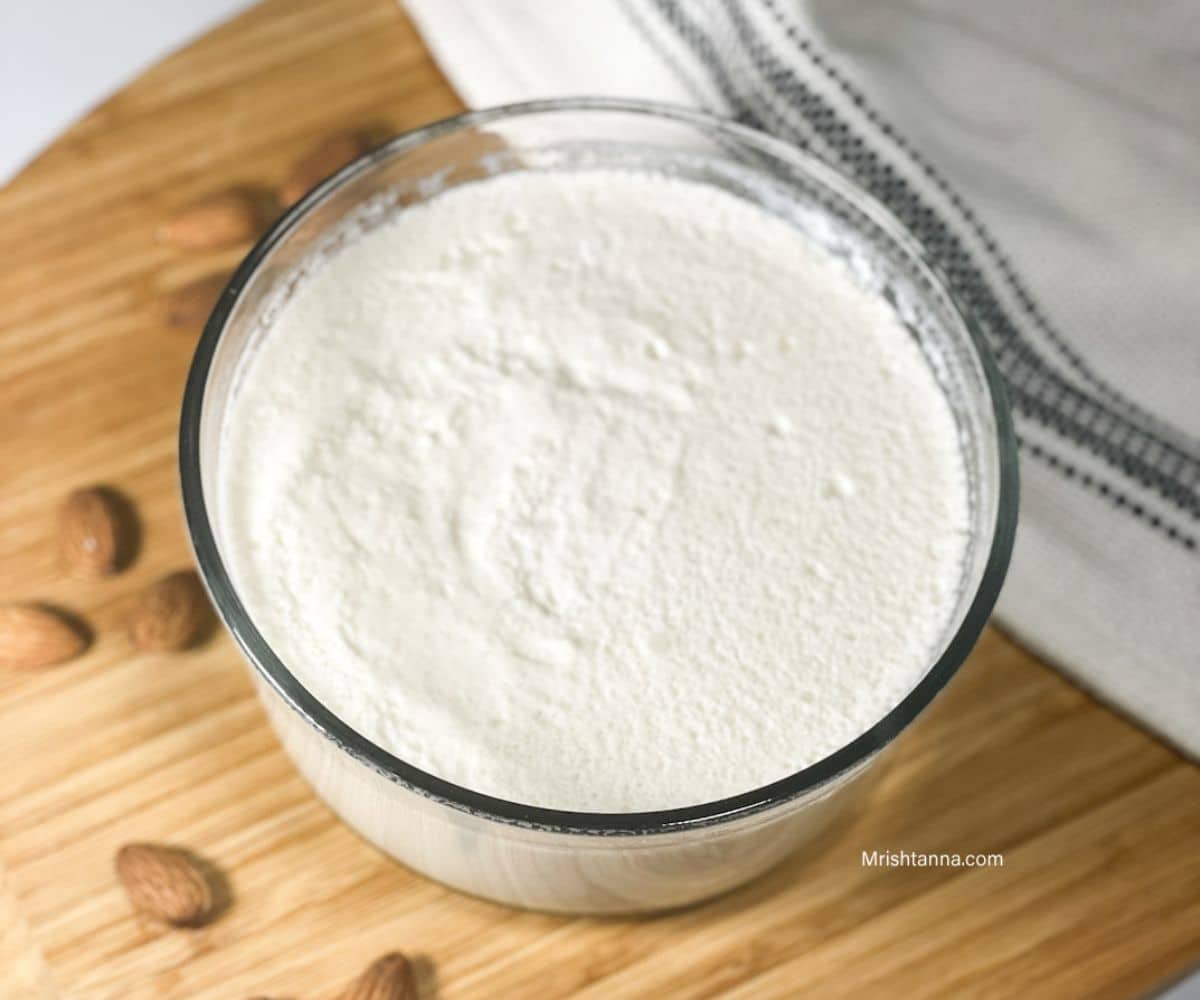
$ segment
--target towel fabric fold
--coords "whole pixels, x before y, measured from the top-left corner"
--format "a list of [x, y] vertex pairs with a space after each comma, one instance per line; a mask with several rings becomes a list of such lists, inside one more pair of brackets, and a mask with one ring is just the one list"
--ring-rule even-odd
[[1014, 560], [997, 613], [1006, 628], [1073, 678], [1194, 757], [1200, 757], [1200, 266], [1200, 66], [1200, 17], [1193, 6], [1168, 0], [1134, 6], [1115, 0], [1012, 0], [868, 0], [853, 4], [821, 0], [403, 0], [447, 76], [472, 107], [574, 93], [643, 97], [705, 106], [813, 151], [873, 194], [920, 238], [961, 300], [980, 320], [1008, 387], [1022, 450], [1022, 517]]

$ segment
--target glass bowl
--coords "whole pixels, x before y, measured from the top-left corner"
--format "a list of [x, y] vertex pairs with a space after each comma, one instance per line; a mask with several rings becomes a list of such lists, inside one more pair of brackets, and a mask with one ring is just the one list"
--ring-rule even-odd
[[[578, 99], [527, 103], [462, 115], [401, 135], [340, 170], [291, 208], [248, 254], [221, 295], [198, 344], [181, 408], [180, 459], [184, 508], [197, 563], [221, 618], [244, 652], [260, 697], [284, 747], [313, 788], [346, 822], [383, 850], [418, 871], [465, 891], [517, 906], [574, 912], [634, 912], [675, 907], [719, 893], [754, 877], [823, 832], [856, 798], [879, 755], [942, 690], [976, 642], [997, 597], [1008, 564], [1016, 524], [1017, 476], [1014, 439], [1002, 385], [970, 313], [953, 301], [920, 245], [886, 210], [832, 169], [783, 142], [701, 112], [642, 102]], [[423, 771], [364, 738], [307, 691], [257, 630], [229, 576], [214, 509], [223, 415], [236, 389], [239, 365], [298, 281], [338, 246], [391, 214], [450, 187], [513, 170], [556, 170], [592, 167], [651, 169], [721, 186], [788, 219], [849, 266], [853, 279], [889, 302], [923, 350], [954, 411], [968, 470], [972, 531], [955, 609], [925, 676], [900, 704], [862, 735], [825, 758], [785, 778], [718, 801], [652, 812], [608, 814], [548, 809], [486, 796]]]

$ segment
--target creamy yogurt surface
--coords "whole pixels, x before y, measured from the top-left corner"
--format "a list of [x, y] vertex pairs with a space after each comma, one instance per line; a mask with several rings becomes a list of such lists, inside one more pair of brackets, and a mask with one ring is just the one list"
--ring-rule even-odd
[[926, 672], [955, 603], [968, 535], [968, 487], [953, 414], [918, 346], [887, 305], [856, 286], [843, 266], [783, 219], [716, 187], [640, 172], [517, 173], [461, 186], [399, 213], [323, 261], [281, 308], [245, 366], [223, 429], [217, 510], [222, 551], [250, 616], [291, 672], [342, 720], [392, 753], [438, 776], [493, 796], [551, 808], [616, 812], [678, 808], [747, 791], [815, 762], [862, 734], [902, 700]]

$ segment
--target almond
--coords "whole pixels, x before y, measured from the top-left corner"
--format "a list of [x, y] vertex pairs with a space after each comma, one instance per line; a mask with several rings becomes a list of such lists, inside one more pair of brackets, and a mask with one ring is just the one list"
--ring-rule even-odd
[[110, 575], [118, 569], [122, 552], [121, 517], [111, 494], [100, 488], [93, 487], [76, 490], [68, 496], [60, 511], [59, 526], [60, 551], [63, 563], [74, 575], [84, 578], [96, 578]]
[[197, 926], [206, 922], [214, 914], [213, 893], [208, 881], [198, 865], [190, 856], [176, 849], [154, 844], [137, 843], [123, 846], [115, 857], [116, 875], [135, 909], [154, 918], [176, 926]]
[[261, 199], [252, 192], [241, 190], [234, 190], [201, 199], [181, 209], [159, 229], [159, 239], [163, 242], [182, 249], [207, 250], [229, 247], [252, 240], [258, 235], [267, 218]]
[[373, 962], [359, 978], [342, 994], [340, 1000], [416, 1000], [417, 992], [411, 962], [400, 952], [393, 952], [385, 955]]
[[172, 651], [184, 649], [196, 639], [210, 611], [202, 584], [194, 571], [185, 570], [171, 573], [151, 585], [142, 595], [129, 621], [129, 633], [134, 644], [140, 649], [147, 651]]
[[287, 207], [298, 201], [321, 181], [364, 153], [371, 147], [370, 139], [366, 133], [359, 131], [343, 131], [334, 134], [309, 150], [295, 165], [292, 171], [280, 188], [279, 196], [282, 206]]
[[0, 667], [8, 667], [33, 669], [58, 664], [74, 658], [85, 649], [88, 643], [84, 632], [60, 613], [48, 607], [27, 604], [0, 606]]
[[213, 274], [199, 279], [169, 293], [165, 301], [165, 321], [168, 326], [181, 329], [199, 329], [205, 324], [228, 281], [228, 276], [224, 274]]

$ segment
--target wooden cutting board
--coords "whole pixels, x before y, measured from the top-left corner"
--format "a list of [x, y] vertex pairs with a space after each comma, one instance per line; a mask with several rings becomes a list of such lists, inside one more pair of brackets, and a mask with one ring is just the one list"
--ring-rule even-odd
[[[97, 636], [86, 656], [61, 668], [0, 674], [0, 993], [2, 998], [329, 997], [372, 957], [396, 947], [419, 957], [425, 998], [882, 996], [1131, 997], [1165, 981], [1200, 960], [1200, 771], [1096, 703], [996, 632], [989, 632], [951, 689], [902, 742], [871, 808], [819, 857], [799, 860], [710, 905], [651, 920], [571, 919], [512, 911], [448, 891], [390, 862], [339, 823], [300, 780], [270, 734], [232, 642], [222, 633], [184, 655], [144, 655], [131, 650], [122, 625], [137, 591], [163, 572], [190, 564], [174, 470], [178, 402], [196, 333], [168, 328], [162, 317], [163, 293], [233, 264], [243, 251], [186, 254], [156, 243], [155, 230], [177, 205], [233, 185], [276, 185], [302, 150], [335, 128], [361, 125], [401, 130], [461, 109], [394, 0], [271, 0], [156, 67], [77, 124], [0, 195], [0, 600], [48, 600], [87, 616]], [[148, 839], [188, 845], [223, 867], [232, 883], [234, 905], [207, 929], [169, 932], [135, 918], [114, 881], [110, 859], [123, 842]], [[97, 482], [120, 488], [137, 504], [144, 525], [140, 556], [127, 573], [99, 584], [65, 578], [55, 557], [55, 509], [70, 488]], [[862, 850], [1003, 852], [1003, 869], [865, 868]]]

